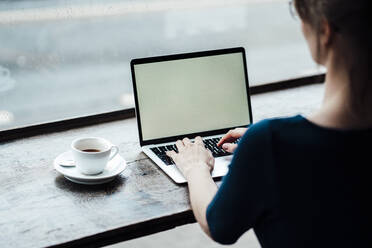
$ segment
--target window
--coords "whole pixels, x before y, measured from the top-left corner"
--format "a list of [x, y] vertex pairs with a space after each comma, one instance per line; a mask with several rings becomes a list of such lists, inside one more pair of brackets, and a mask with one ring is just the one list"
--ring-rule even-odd
[[318, 73], [317, 67], [312, 61], [300, 30], [299, 23], [291, 18], [286, 0], [118, 0], [9, 0], [0, 2], [0, 130], [4, 130], [46, 122], [112, 111], [134, 107], [129, 61], [133, 58], [241, 46], [246, 48], [250, 84], [255, 85]]

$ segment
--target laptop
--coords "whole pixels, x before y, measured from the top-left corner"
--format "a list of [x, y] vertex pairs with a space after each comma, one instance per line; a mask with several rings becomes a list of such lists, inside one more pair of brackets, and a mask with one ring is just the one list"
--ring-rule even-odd
[[131, 60], [131, 70], [133, 83], [136, 113], [139, 136], [139, 142], [143, 152], [176, 183], [186, 183], [185, 179], [172, 160], [166, 155], [166, 151], [173, 150], [177, 152], [176, 141], [187, 137], [192, 140], [197, 136], [201, 136], [207, 149], [211, 150], [215, 160], [215, 166], [212, 174], [213, 178], [225, 176], [232, 158], [231, 154], [216, 146], [221, 137], [229, 130], [238, 127], [248, 127], [252, 122], [252, 117], [246, 61], [244, 47], [226, 49], [135, 59]]

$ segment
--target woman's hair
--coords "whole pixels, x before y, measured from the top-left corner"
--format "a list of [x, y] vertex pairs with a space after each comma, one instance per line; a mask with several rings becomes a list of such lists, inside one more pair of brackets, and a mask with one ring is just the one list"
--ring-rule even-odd
[[319, 47], [319, 35], [322, 31], [322, 26], [324, 19], [330, 24], [332, 35], [337, 36], [338, 43], [336, 49], [346, 65], [353, 92], [353, 100], [352, 104], [362, 104], [361, 98], [369, 97], [364, 94], [372, 94], [372, 87], [371, 78], [369, 74], [369, 49], [371, 42], [371, 30], [369, 26], [369, 6], [367, 0], [294, 0], [295, 7], [300, 17], [303, 21], [311, 26], [318, 36], [317, 53], [316, 57], [319, 58], [320, 54]]
[[347, 39], [351, 39], [355, 42], [366, 45], [368, 39], [365, 39], [370, 36], [369, 25], [368, 0], [293, 0], [297, 11], [302, 20], [310, 24], [318, 33], [321, 32], [321, 24], [324, 19], [328, 21], [334, 32], [342, 34], [343, 37]]

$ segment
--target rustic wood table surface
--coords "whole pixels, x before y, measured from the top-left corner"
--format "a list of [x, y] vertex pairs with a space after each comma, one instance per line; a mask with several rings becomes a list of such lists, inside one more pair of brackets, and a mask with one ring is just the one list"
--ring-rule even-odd
[[[138, 142], [136, 119], [132, 118], [122, 121], [118, 121], [12, 141], [0, 144], [0, 247], [45, 247], [49, 246], [72, 247], [100, 246], [134, 238], [165, 230], [194, 221], [189, 202], [187, 186], [175, 184], [150, 160], [141, 152]], [[53, 160], [58, 154], [69, 149], [71, 141], [79, 136], [98, 136], [106, 138], [119, 147], [121, 156], [126, 159], [128, 166], [114, 181], [103, 185], [88, 186], [76, 184], [67, 180], [53, 168]], [[255, 122], [264, 118], [293, 115], [300, 113], [305, 115], [320, 106], [323, 92], [323, 84], [318, 84], [252, 96], [253, 117]]]

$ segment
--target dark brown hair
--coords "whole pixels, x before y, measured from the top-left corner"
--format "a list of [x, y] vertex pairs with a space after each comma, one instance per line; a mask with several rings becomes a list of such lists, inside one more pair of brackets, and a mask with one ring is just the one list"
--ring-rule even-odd
[[351, 38], [353, 37], [359, 39], [358, 42], [364, 43], [366, 35], [369, 35], [368, 9], [367, 0], [298, 0], [294, 0], [295, 7], [302, 20], [310, 24], [315, 30], [320, 31], [321, 23], [325, 18], [329, 22], [334, 32], [342, 33], [345, 38]]
[[[366, 99], [368, 93], [372, 94], [372, 87], [369, 64], [369, 49], [371, 42], [371, 30], [369, 26], [369, 8], [367, 0], [294, 0], [295, 7], [301, 19], [312, 27], [318, 36], [322, 31], [322, 23], [325, 19], [331, 26], [332, 35], [337, 36], [338, 42], [336, 49], [347, 66], [349, 78], [352, 85], [350, 86], [353, 92], [353, 98], [351, 104], [363, 104], [362, 99]], [[320, 54], [319, 47], [319, 38], [318, 41], [318, 50], [317, 59]], [[372, 108], [372, 106], [363, 106], [365, 107]]]

